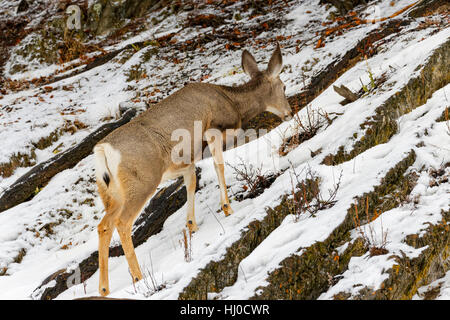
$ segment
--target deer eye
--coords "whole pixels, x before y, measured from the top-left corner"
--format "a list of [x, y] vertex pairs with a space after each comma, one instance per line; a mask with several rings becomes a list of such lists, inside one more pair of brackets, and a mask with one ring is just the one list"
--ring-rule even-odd
[[283, 91], [285, 92], [286, 87], [287, 86], [283, 85]]

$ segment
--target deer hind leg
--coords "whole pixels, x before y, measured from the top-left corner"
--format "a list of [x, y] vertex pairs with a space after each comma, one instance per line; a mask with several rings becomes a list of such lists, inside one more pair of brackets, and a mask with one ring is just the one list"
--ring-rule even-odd
[[135, 252], [131, 234], [134, 221], [140, 213], [146, 202], [154, 193], [156, 190], [158, 183], [146, 183], [134, 178], [132, 174], [124, 174], [123, 171], [119, 173], [119, 179], [121, 180], [121, 186], [124, 197], [124, 202], [120, 213], [115, 217], [114, 222], [121, 240], [122, 247], [129, 266], [130, 272], [134, 283], [142, 279], [142, 275]]
[[115, 228], [114, 224], [114, 220], [118, 213], [120, 213], [121, 205], [117, 198], [116, 200], [108, 194], [105, 187], [99, 184], [99, 192], [105, 207], [106, 214], [97, 227], [98, 231], [99, 241], [98, 251], [99, 257], [99, 293], [104, 296], [109, 295], [108, 263], [109, 253], [109, 247], [112, 235]]
[[223, 149], [223, 143], [220, 135], [208, 134], [208, 130], [205, 134], [208, 144], [210, 150], [214, 161], [214, 167], [218, 178], [220, 190], [220, 196], [221, 206], [226, 216], [227, 216], [233, 213], [230, 203], [227, 191], [227, 188], [224, 175], [224, 170]]
[[187, 221], [186, 225], [191, 233], [197, 231], [198, 227], [195, 218], [195, 200], [196, 178], [195, 165], [193, 164], [188, 167], [188, 168], [183, 175], [184, 181], [186, 186], [187, 196]]
[[133, 224], [139, 214], [147, 201], [155, 192], [161, 177], [157, 177], [154, 181], [144, 181], [141, 177], [137, 175], [136, 170], [128, 168], [125, 166], [119, 165], [116, 177], [112, 178], [118, 181], [118, 186], [119, 192], [123, 200], [119, 212], [115, 215], [112, 222], [117, 229], [125, 256], [127, 260], [130, 273], [134, 282], [138, 281], [142, 279], [142, 273], [136, 255], [131, 235]]

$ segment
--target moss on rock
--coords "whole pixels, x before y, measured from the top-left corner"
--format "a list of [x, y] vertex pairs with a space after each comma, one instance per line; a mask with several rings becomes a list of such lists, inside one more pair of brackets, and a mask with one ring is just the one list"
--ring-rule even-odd
[[36, 149], [42, 150], [50, 146], [58, 140], [65, 128], [62, 129], [57, 129], [51, 132], [48, 136], [40, 138], [37, 142], [33, 142], [29, 153], [24, 153], [20, 152], [13, 154], [10, 158], [9, 162], [0, 163], [0, 177], [7, 177], [12, 176], [16, 168], [21, 167], [30, 167], [36, 165]]
[[423, 235], [416, 234], [407, 236], [406, 243], [416, 248], [425, 248], [417, 258], [409, 258], [404, 254], [391, 256], [397, 263], [388, 271], [389, 277], [382, 284], [380, 289], [375, 291], [369, 290], [362, 290], [357, 299], [367, 299], [394, 300], [409, 300], [415, 295], [420, 287], [428, 284], [442, 277], [450, 268], [450, 263], [449, 259], [450, 253], [450, 235], [448, 222], [450, 218], [450, 211], [442, 211], [442, 221], [437, 224], [430, 224]]
[[[115, 0], [99, 0], [88, 9], [88, 24], [90, 29], [94, 31], [97, 35], [102, 35], [110, 33], [124, 26], [126, 20], [129, 19], [138, 18], [143, 16], [147, 13], [156, 5], [159, 0], [127, 0], [123, 1]], [[163, 5], [172, 2], [169, 0], [165, 0]]]

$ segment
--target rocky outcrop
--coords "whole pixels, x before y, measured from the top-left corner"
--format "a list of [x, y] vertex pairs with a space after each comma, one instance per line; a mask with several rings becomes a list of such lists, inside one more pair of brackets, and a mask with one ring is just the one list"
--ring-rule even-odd
[[115, 122], [109, 123], [102, 126], [74, 147], [70, 148], [48, 160], [35, 166], [28, 172], [20, 178], [1, 194], [0, 201], [0, 212], [4, 211], [25, 201], [31, 199], [37, 189], [41, 188], [48, 183], [53, 176], [66, 169], [74, 167], [77, 163], [90, 154], [91, 155], [94, 145], [115, 129], [128, 122], [136, 115], [136, 109], [130, 109], [123, 115], [121, 119]]

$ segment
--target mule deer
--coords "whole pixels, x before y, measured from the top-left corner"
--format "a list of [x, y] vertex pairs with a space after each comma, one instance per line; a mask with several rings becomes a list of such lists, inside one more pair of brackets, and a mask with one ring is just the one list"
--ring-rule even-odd
[[[131, 239], [132, 225], [147, 201], [154, 193], [158, 185], [165, 180], [183, 175], [187, 191], [187, 226], [191, 232], [197, 231], [197, 226], [194, 214], [194, 195], [196, 187], [195, 161], [202, 152], [203, 147], [209, 146], [220, 186], [220, 204], [226, 216], [233, 213], [227, 193], [227, 189], [224, 177], [223, 150], [222, 140], [214, 138], [209, 132], [213, 129], [223, 134], [226, 129], [237, 129], [263, 111], [269, 111], [286, 120], [292, 118], [292, 112], [284, 93], [285, 87], [279, 77], [282, 67], [282, 58], [280, 48], [277, 44], [266, 71], [260, 72], [254, 58], [246, 49], [242, 55], [242, 66], [245, 73], [252, 78], [248, 83], [235, 87], [202, 83], [194, 83], [186, 86], [160, 102], [125, 125], [115, 130], [95, 146], [96, 174], [98, 188], [106, 213], [98, 226], [99, 242], [99, 291], [101, 295], [109, 295], [108, 268], [109, 247], [113, 231], [117, 228], [133, 281], [143, 279]], [[194, 134], [194, 122], [201, 123], [201, 133], [206, 141], [204, 145], [189, 141], [191, 152], [190, 161], [175, 162], [170, 155], [176, 144], [171, 138], [171, 133], [175, 130], [182, 128]]]

